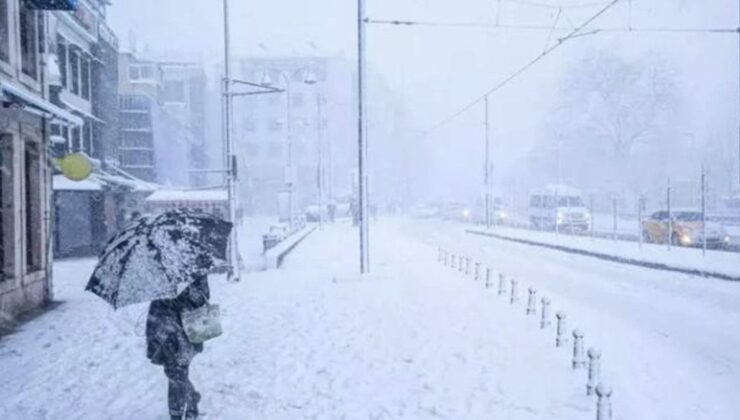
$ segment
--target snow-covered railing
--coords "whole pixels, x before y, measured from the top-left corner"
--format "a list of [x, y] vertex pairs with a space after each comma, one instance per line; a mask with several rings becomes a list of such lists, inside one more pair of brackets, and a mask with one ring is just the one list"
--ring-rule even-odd
[[[571, 365], [573, 370], [589, 369], [585, 395], [591, 399], [595, 393], [597, 398], [595, 402], [597, 420], [612, 420], [611, 387], [600, 379], [601, 366], [601, 351], [593, 347], [589, 348], [588, 352], [584, 352], [585, 346], [584, 332], [575, 328], [571, 333], [573, 337]], [[437, 260], [442, 265], [460, 273], [466, 278], [470, 278], [476, 281], [481, 279], [480, 269], [484, 264], [471, 258], [439, 247], [438, 251]], [[508, 302], [512, 305], [516, 305], [519, 301], [519, 281], [499, 272], [499, 280], [498, 297], [506, 296], [507, 279], [510, 285]], [[566, 347], [569, 343], [569, 337], [567, 327], [567, 315], [563, 310], [556, 313], [557, 321], [555, 343], [555, 347]], [[540, 301], [540, 330], [548, 330], [552, 324], [550, 320], [551, 300], [543, 296]], [[532, 316], [537, 314], [537, 290], [530, 286], [525, 315]], [[485, 286], [488, 290], [492, 286], [491, 280], [495, 269], [491, 267], [485, 267]], [[475, 265], [475, 270], [471, 272], [470, 268], [471, 264]]]
[[264, 252], [265, 262], [266, 268], [276, 269], [280, 267], [285, 257], [313, 232], [316, 230], [317, 226], [312, 224], [305, 226], [301, 229], [287, 237], [275, 246]]

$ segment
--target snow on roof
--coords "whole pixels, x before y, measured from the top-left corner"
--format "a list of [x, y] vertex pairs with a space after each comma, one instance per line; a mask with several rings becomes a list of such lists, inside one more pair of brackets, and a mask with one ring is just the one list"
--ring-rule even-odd
[[152, 202], [186, 201], [227, 201], [228, 198], [226, 190], [156, 190], [145, 201]]
[[79, 181], [75, 181], [67, 178], [63, 175], [53, 175], [53, 190], [58, 191], [101, 191], [102, 187], [100, 183], [92, 179], [90, 179]]

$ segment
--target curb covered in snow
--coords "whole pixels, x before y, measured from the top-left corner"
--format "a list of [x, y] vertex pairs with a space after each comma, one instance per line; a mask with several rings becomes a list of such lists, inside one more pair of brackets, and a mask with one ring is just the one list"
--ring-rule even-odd
[[285, 258], [293, 250], [306, 238], [317, 229], [317, 225], [308, 225], [287, 238], [274, 247], [264, 253], [266, 268], [269, 269], [275, 269], [279, 268]]
[[740, 277], [731, 275], [724, 273], [712, 271], [679, 267], [662, 263], [647, 261], [631, 258], [617, 256], [609, 254], [561, 245], [552, 244], [528, 239], [517, 238], [490, 232], [476, 230], [466, 229], [465, 233], [491, 237], [512, 242], [552, 249], [579, 255], [592, 257], [614, 262], [659, 270], [676, 272], [686, 274], [719, 279], [729, 281], [740, 281]]

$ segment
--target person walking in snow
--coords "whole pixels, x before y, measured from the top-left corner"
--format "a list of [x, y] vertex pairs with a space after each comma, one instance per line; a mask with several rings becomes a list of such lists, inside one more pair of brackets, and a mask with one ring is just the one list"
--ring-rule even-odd
[[190, 420], [198, 418], [198, 406], [201, 396], [195, 389], [189, 378], [189, 367], [195, 355], [203, 351], [203, 343], [195, 344], [190, 341], [184, 330], [181, 314], [185, 311], [191, 311], [207, 304], [210, 298], [210, 291], [206, 274], [198, 275], [196, 279], [175, 298], [151, 301], [146, 326], [147, 356], [155, 365], [162, 365], [169, 382], [168, 391], [169, 412], [172, 420], [178, 420], [185, 419]]

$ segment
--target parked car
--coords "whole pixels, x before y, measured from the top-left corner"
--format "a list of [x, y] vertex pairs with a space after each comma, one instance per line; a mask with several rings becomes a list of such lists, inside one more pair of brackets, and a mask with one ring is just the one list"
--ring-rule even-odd
[[584, 206], [580, 191], [574, 188], [562, 185], [549, 186], [544, 189], [530, 193], [528, 214], [531, 226], [536, 228], [553, 229], [573, 231], [586, 231], [590, 229], [591, 223], [591, 214]]
[[[642, 230], [643, 240], [647, 242], [665, 244], [670, 240], [673, 245], [690, 247], [703, 246], [702, 234], [704, 225], [702, 211], [690, 210], [678, 210], [671, 213], [671, 223], [669, 223], [669, 211], [658, 211], [651, 214], [647, 219], [642, 222]], [[730, 245], [730, 239], [724, 227], [719, 222], [707, 221], [705, 226], [707, 246], [713, 248], [724, 248]]]

